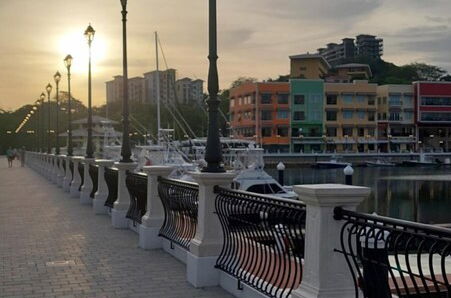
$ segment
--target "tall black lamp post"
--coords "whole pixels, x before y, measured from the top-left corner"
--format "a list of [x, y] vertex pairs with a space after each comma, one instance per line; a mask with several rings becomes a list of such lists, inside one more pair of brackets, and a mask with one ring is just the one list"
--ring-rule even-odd
[[56, 127], [55, 132], [56, 144], [55, 154], [58, 155], [60, 154], [59, 137], [59, 83], [61, 79], [61, 74], [57, 71], [54, 76], [54, 79], [56, 87]]
[[132, 162], [131, 157], [131, 151], [129, 133], [129, 118], [128, 95], [128, 86], [127, 51], [127, 45], [126, 18], [127, 12], [126, 8], [127, 4], [127, 0], [121, 0], [122, 10], [123, 43], [123, 120], [122, 118], [123, 125], [122, 146], [121, 150], [121, 154], [122, 158], [120, 162], [124, 163], [128, 163]]
[[209, 98], [207, 101], [209, 113], [208, 112], [209, 117], [208, 132], [205, 159], [208, 165], [202, 170], [205, 172], [219, 173], [225, 171], [221, 164], [222, 160], [222, 150], [219, 136], [218, 111], [220, 100], [218, 99], [219, 85], [217, 63], [218, 56], [217, 55], [217, 17], [216, 0], [209, 0], [209, 63], [208, 86]]
[[41, 137], [40, 152], [43, 153], [44, 151], [44, 141], [45, 137], [44, 128], [45, 127], [44, 122], [44, 106], [43, 106], [45, 98], [45, 94], [43, 91], [40, 96], [40, 103], [41, 109], [40, 107], [41, 115], [40, 119], [42, 123], [40, 124], [41, 126], [41, 130], [40, 139]]
[[95, 31], [91, 25], [89, 23], [89, 25], [85, 31], [84, 34], [87, 40], [89, 48], [89, 52], [88, 75], [88, 119], [87, 123], [88, 127], [88, 136], [86, 152], [86, 158], [93, 158], [93, 154], [92, 133], [92, 99], [91, 76], [91, 46], [95, 33]]
[[67, 55], [64, 60], [65, 65], [67, 69], [68, 89], [68, 143], [67, 156], [73, 156], [72, 136], [71, 105], [71, 96], [70, 79], [71, 77], [70, 70], [72, 62], [72, 57], [71, 55]]
[[49, 82], [48, 85], [47, 84], [46, 89], [48, 97], [48, 123], [47, 138], [48, 136], [47, 143], [47, 153], [50, 154], [51, 152], [51, 131], [50, 127], [51, 123], [50, 118], [51, 120], [51, 108], [50, 95], [52, 90], [52, 86]]
[[38, 152], [39, 148], [38, 128], [39, 124], [39, 116], [37, 109], [38, 109], [37, 105], [38, 106], [39, 101], [36, 101], [35, 104], [35, 106], [33, 106], [33, 110], [35, 115], [35, 127], [34, 132], [35, 136], [35, 151]]

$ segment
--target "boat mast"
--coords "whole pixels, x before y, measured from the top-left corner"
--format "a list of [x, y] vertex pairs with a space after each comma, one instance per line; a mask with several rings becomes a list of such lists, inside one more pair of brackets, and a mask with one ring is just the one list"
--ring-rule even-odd
[[158, 34], [159, 33], [155, 32], [155, 36], [156, 56], [156, 72], [157, 82], [156, 87], [157, 107], [157, 144], [160, 145], [160, 132], [161, 128], [160, 109], [160, 80], [159, 65], [159, 61], [158, 40]]

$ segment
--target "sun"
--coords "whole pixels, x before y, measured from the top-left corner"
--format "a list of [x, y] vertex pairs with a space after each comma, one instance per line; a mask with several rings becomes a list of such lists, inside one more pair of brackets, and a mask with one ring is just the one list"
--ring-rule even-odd
[[[58, 51], [63, 58], [69, 53], [73, 58], [71, 71], [74, 73], [82, 73], [87, 72], [89, 55], [89, 49], [87, 41], [84, 35], [84, 30], [71, 30], [59, 38], [58, 43]], [[95, 66], [105, 59], [107, 46], [104, 37], [96, 33], [91, 47], [92, 67], [92, 72], [94, 73], [98, 71]]]

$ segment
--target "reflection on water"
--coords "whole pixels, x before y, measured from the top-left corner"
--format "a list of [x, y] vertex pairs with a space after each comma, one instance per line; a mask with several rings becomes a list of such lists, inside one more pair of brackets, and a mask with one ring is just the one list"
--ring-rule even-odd
[[[388, 177], [436, 175], [451, 175], [451, 169], [447, 168], [412, 168], [406, 167], [384, 168], [376, 168], [356, 167], [354, 174], [353, 180], [354, 185], [371, 187], [372, 191], [371, 196], [359, 206], [359, 211], [372, 213], [377, 212], [378, 214], [402, 219], [427, 223], [451, 223], [451, 182], [447, 181], [433, 181], [389, 180], [385, 179]], [[316, 169], [305, 167], [301, 168], [286, 168], [285, 181], [286, 185], [303, 184], [344, 183], [344, 178], [343, 169]], [[267, 172], [277, 179], [277, 171], [274, 169], [267, 169]]]

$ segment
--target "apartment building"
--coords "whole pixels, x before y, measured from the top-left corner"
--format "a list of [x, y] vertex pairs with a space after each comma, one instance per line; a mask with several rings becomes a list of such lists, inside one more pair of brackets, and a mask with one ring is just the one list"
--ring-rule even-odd
[[331, 43], [327, 44], [325, 48], [318, 48], [318, 54], [322, 55], [329, 63], [333, 65], [339, 63], [345, 59], [354, 58], [356, 53], [356, 49], [353, 38], [344, 38], [340, 44], [335, 43]]
[[[123, 97], [123, 76], [116, 76], [110, 81], [106, 81], [106, 95], [107, 103], [121, 102]], [[128, 98], [131, 103], [145, 103], [144, 86], [144, 79], [141, 77], [136, 77], [128, 79]]]
[[230, 90], [230, 119], [233, 137], [238, 138], [253, 140], [267, 150], [271, 152], [288, 152], [290, 141], [290, 117], [289, 96], [290, 88], [288, 83], [268, 82], [261, 83], [246, 83]]
[[203, 80], [193, 80], [187, 77], [176, 81], [176, 89], [177, 99], [179, 103], [188, 104], [195, 102], [202, 102], [204, 96], [203, 91]]
[[291, 79], [290, 84], [291, 132], [291, 150], [294, 152], [316, 152], [324, 150], [323, 127], [324, 93], [324, 84], [323, 80], [313, 80]]
[[373, 35], [363, 34], [361, 34], [356, 37], [356, 56], [372, 58], [373, 59], [379, 59], [383, 54], [383, 39], [377, 37]]
[[451, 82], [416, 82], [413, 84], [415, 111], [415, 122], [417, 126], [417, 137], [419, 141], [418, 147], [422, 150], [430, 151], [445, 150], [449, 151], [451, 148]]
[[[176, 86], [175, 84], [176, 80], [176, 69], [167, 69], [169, 70], [159, 71], [159, 77], [160, 85], [159, 83], [160, 93], [160, 98], [161, 102], [175, 102], [175, 98]], [[144, 90], [146, 99], [146, 103], [156, 104], [157, 100], [157, 81], [158, 73], [156, 70], [150, 72], [144, 73]]]
[[377, 110], [378, 130], [379, 150], [382, 152], [407, 152], [416, 149], [416, 127], [414, 117], [414, 111], [415, 109], [413, 97], [413, 85], [382, 85], [377, 87]]
[[377, 111], [376, 99], [377, 91], [377, 84], [372, 84], [365, 80], [356, 80], [351, 83], [324, 83], [324, 90], [325, 95], [324, 112], [325, 142], [327, 152], [361, 152], [376, 151], [378, 142], [376, 133], [377, 129], [376, 113]]
[[290, 56], [290, 78], [299, 79], [321, 79], [327, 76], [331, 67], [329, 63], [325, 60], [323, 56], [316, 54], [308, 54], [303, 54]]

